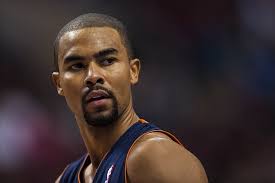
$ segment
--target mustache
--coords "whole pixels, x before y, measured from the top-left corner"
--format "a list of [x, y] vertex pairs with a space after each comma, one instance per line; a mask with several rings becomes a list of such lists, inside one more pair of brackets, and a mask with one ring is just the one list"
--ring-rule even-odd
[[82, 103], [84, 103], [86, 98], [89, 93], [95, 90], [102, 90], [106, 92], [109, 96], [110, 98], [114, 98], [114, 95], [112, 91], [102, 86], [98, 85], [94, 85], [94, 86], [88, 88], [87, 92], [86, 90], [82, 98]]

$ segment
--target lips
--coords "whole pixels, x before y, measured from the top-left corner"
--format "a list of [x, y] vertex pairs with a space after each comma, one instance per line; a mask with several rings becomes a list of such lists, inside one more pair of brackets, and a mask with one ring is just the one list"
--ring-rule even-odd
[[94, 90], [89, 93], [88, 94], [85, 98], [86, 103], [88, 103], [99, 100], [107, 98], [110, 98], [109, 94], [105, 91], [103, 90]]

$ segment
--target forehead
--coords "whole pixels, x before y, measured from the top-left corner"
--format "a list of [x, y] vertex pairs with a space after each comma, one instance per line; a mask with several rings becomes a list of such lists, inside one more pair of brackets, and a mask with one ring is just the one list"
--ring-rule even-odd
[[114, 48], [118, 50], [124, 49], [124, 47], [121, 38], [119, 34], [115, 29], [108, 27], [88, 27], [90, 28], [85, 28], [77, 30], [75, 30], [65, 33], [61, 38], [59, 42], [59, 53], [58, 51], [59, 58], [63, 56], [68, 52], [73, 51], [89, 50], [92, 52], [97, 52], [103, 49], [110, 48]]

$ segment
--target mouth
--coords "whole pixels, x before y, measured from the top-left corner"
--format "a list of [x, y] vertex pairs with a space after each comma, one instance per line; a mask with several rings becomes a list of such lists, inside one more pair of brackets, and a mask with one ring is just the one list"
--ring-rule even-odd
[[110, 98], [110, 96], [106, 91], [102, 90], [94, 90], [89, 93], [88, 94], [85, 98], [85, 102], [88, 103], [99, 101], [101, 100]]

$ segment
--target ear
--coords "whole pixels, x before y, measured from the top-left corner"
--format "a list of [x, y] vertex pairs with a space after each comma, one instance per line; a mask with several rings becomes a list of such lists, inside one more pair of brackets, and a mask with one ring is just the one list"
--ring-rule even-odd
[[51, 76], [53, 76], [51, 78], [53, 83], [55, 86], [59, 95], [64, 96], [62, 86], [61, 88], [60, 80], [60, 76], [59, 72], [53, 72]]
[[130, 60], [130, 81], [132, 85], [136, 84], [138, 82], [139, 78], [139, 71], [140, 73], [141, 64], [139, 59], [135, 58], [135, 59]]

